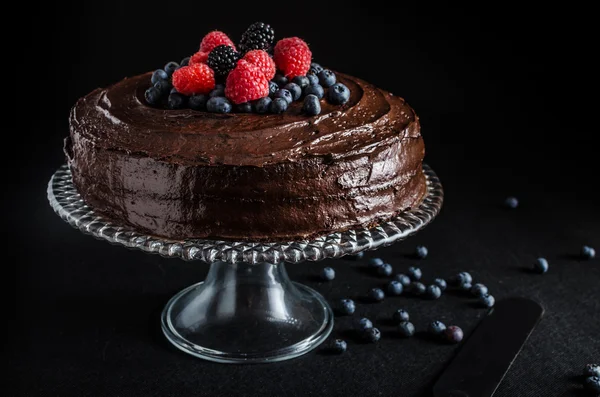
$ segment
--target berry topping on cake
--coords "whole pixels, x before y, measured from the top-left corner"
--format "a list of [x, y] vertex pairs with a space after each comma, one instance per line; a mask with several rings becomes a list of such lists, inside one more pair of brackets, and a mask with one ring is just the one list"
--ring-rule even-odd
[[269, 81], [258, 67], [253, 64], [242, 59], [238, 63], [235, 69], [231, 72], [227, 78], [225, 92], [226, 97], [230, 99], [234, 104], [238, 104], [255, 100], [269, 95]]
[[230, 38], [224, 33], [220, 31], [213, 31], [209, 33], [202, 39], [200, 47], [200, 51], [204, 52], [209, 53], [215, 48], [220, 45], [226, 45], [232, 47], [235, 51], [236, 47]]
[[276, 68], [275, 63], [271, 57], [266, 51], [262, 50], [251, 50], [244, 55], [243, 59], [253, 64], [259, 68], [263, 73], [268, 80], [272, 80], [276, 72]]
[[173, 74], [172, 81], [174, 88], [180, 93], [185, 95], [202, 94], [208, 94], [215, 86], [215, 79], [213, 70], [205, 64], [193, 64], [176, 70]]
[[227, 45], [219, 45], [212, 50], [209, 54], [207, 62], [208, 66], [212, 68], [214, 72], [217, 77], [226, 77], [235, 67], [237, 63], [240, 58], [240, 54], [236, 50], [231, 47]]
[[191, 65], [199, 63], [206, 63], [208, 59], [209, 53], [201, 51], [198, 51], [190, 57], [189, 64], [190, 65]]
[[240, 50], [243, 54], [253, 50], [270, 50], [274, 41], [274, 30], [269, 25], [261, 22], [254, 23], [244, 32], [240, 41]]
[[291, 79], [297, 76], [306, 75], [310, 68], [311, 64], [312, 54], [307, 44], [301, 39], [297, 37], [293, 37], [289, 38], [285, 38], [277, 42], [274, 49], [274, 59], [277, 66], [282, 72], [283, 70], [285, 76]]

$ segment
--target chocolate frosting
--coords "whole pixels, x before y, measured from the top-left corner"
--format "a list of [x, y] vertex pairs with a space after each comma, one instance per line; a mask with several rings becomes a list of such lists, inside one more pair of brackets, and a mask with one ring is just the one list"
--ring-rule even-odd
[[176, 239], [206, 237], [249, 240], [289, 240], [309, 237], [333, 231], [375, 224], [419, 203], [427, 189], [421, 167], [424, 153], [418, 118], [404, 100], [351, 76], [337, 74], [338, 80], [348, 86], [352, 96], [347, 104], [339, 106], [322, 101], [321, 115], [309, 117], [301, 113], [301, 102], [294, 103], [285, 113], [278, 115], [240, 114], [216, 114], [192, 110], [169, 110], [148, 106], [144, 100], [144, 92], [150, 85], [150, 73], [123, 80], [107, 89], [98, 89], [79, 100], [72, 110], [70, 118], [70, 138], [66, 142], [66, 151], [76, 185], [85, 201], [104, 215], [151, 234]]

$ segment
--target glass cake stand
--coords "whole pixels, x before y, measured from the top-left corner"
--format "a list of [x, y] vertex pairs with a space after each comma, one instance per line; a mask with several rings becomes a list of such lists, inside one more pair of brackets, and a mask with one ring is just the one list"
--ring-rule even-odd
[[48, 199], [55, 212], [71, 225], [81, 231], [114, 244], [172, 258], [200, 261], [210, 264], [210, 270], [205, 280], [186, 288], [170, 299], [162, 313], [162, 330], [172, 344], [185, 352], [204, 359], [225, 363], [251, 363], [279, 361], [297, 357], [315, 348], [327, 338], [333, 327], [333, 312], [324, 298], [312, 289], [289, 279], [284, 264], [335, 258], [383, 247], [404, 239], [422, 229], [439, 213], [443, 200], [443, 190], [439, 180], [431, 168], [424, 165], [428, 188], [426, 196], [418, 208], [402, 213], [390, 221], [371, 228], [364, 228], [335, 233], [305, 241], [287, 242], [241, 242], [201, 239], [175, 241], [139, 233], [128, 227], [119, 225], [101, 216], [84, 203], [73, 184], [70, 169], [64, 164], [52, 177], [48, 185]]

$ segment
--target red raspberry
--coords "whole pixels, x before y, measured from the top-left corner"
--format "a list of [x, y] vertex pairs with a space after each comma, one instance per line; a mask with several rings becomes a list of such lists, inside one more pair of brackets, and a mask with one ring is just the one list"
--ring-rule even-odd
[[277, 66], [280, 70], [284, 72], [285, 76], [291, 79], [295, 77], [304, 75], [309, 71], [310, 67], [312, 54], [307, 44], [301, 39], [297, 37], [293, 37], [289, 38], [285, 38], [277, 42], [274, 49], [274, 59]]
[[238, 104], [247, 102], [261, 98], [269, 95], [269, 81], [258, 67], [242, 59], [238, 63], [235, 69], [229, 73], [226, 82], [225, 94], [233, 103]]
[[220, 45], [224, 45], [231, 46], [235, 50], [236, 48], [234, 44], [228, 36], [224, 33], [220, 31], [212, 31], [205, 36], [202, 40], [200, 47], [200, 51], [204, 52], [209, 53], [216, 47]]
[[192, 55], [190, 59], [189, 64], [190, 65], [198, 63], [207, 63], [207, 61], [209, 53], [201, 51], [199, 51]]
[[172, 83], [175, 89], [182, 94], [186, 95], [201, 94], [208, 94], [215, 86], [214, 72], [208, 65], [200, 63], [182, 67], [174, 72], [172, 76]]
[[271, 80], [274, 76], [276, 72], [276, 68], [275, 63], [266, 51], [262, 50], [252, 50], [244, 55], [243, 59], [253, 64], [259, 68], [263, 73], [268, 80]]

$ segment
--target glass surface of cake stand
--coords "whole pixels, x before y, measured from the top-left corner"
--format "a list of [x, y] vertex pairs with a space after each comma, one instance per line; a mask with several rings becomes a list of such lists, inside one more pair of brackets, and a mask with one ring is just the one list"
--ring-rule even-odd
[[84, 203], [73, 184], [70, 169], [64, 164], [52, 177], [48, 185], [48, 199], [55, 212], [71, 225], [81, 231], [114, 244], [151, 253], [157, 253], [165, 257], [205, 262], [211, 265], [205, 280], [184, 289], [169, 300], [162, 313], [161, 319], [163, 332], [173, 345], [185, 352], [204, 359], [225, 363], [253, 363], [278, 361], [297, 357], [315, 348], [325, 340], [332, 330], [334, 318], [329, 304], [319, 293], [308, 287], [290, 280], [284, 265], [340, 257], [387, 246], [404, 239], [417, 232], [433, 220], [440, 210], [443, 200], [443, 190], [439, 180], [431, 168], [423, 165], [427, 181], [427, 194], [419, 207], [402, 213], [390, 221], [371, 228], [364, 228], [335, 233], [305, 241], [285, 242], [240, 242], [202, 239], [170, 240], [144, 234], [106, 219]]

